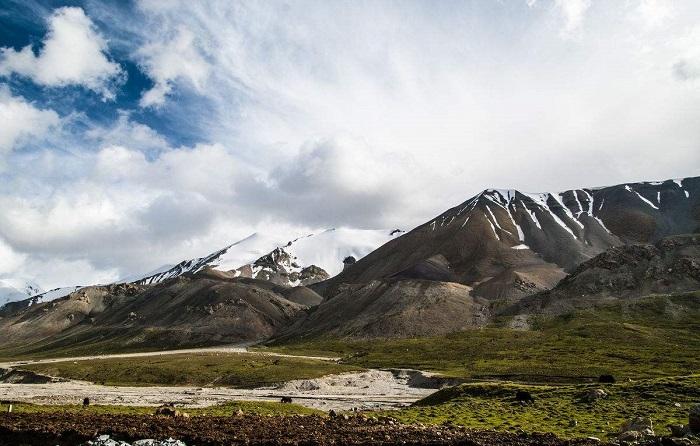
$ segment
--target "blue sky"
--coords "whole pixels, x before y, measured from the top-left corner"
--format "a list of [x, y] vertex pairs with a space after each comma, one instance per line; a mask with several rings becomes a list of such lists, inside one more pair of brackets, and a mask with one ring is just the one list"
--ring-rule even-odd
[[47, 2], [3, 0], [0, 10], [0, 240], [0, 277], [31, 277], [45, 287], [106, 281], [218, 249], [255, 231], [301, 233], [335, 226], [408, 229], [489, 186], [541, 191], [698, 175], [700, 168], [700, 3], [693, 1], [632, 0], [613, 2], [599, 0], [401, 1], [188, 2], [184, 1]]

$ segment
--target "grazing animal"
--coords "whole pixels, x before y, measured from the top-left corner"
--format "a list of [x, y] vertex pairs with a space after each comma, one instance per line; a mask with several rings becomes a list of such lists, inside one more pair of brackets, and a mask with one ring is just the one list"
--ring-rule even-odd
[[611, 384], [616, 382], [616, 380], [613, 375], [607, 374], [602, 374], [604, 375], [600, 375], [598, 381], [600, 383], [607, 383]]
[[281, 403], [292, 403], [292, 398], [287, 396], [283, 396], [281, 399]]
[[90, 404], [90, 400], [87, 396], [85, 399], [84, 397], [83, 403], [83, 407], [85, 408], [89, 406]]
[[515, 397], [518, 402], [530, 403], [534, 403], [534, 399], [532, 395], [529, 392], [520, 390], [516, 392], [516, 396]]

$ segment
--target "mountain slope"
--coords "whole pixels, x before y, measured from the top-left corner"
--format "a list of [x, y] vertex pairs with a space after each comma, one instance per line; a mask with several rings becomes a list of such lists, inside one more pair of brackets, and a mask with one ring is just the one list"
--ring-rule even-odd
[[608, 187], [571, 190], [560, 193], [526, 193], [515, 190], [488, 189], [374, 251], [335, 277], [314, 287], [328, 299], [339, 293], [344, 283], [366, 283], [391, 277], [410, 270], [428, 259], [441, 255], [445, 260], [445, 266], [453, 275], [453, 281], [473, 287], [473, 294], [488, 298], [517, 298], [550, 288], [578, 265], [610, 247], [628, 243], [651, 242], [670, 235], [694, 232], [700, 230], [700, 177], [677, 180], [625, 184]]
[[613, 247], [583, 263], [551, 290], [524, 298], [505, 312], [509, 314], [560, 314], [578, 310], [590, 310], [601, 304], [623, 300], [629, 300], [655, 294], [665, 295], [700, 290], [700, 234], [667, 237], [653, 244], [641, 244]]
[[257, 233], [203, 257], [183, 261], [174, 266], [165, 266], [142, 277], [131, 277], [121, 281], [142, 284], [153, 284], [189, 273], [195, 273], [208, 268], [226, 272], [233, 272], [232, 277], [242, 276], [270, 280], [276, 283], [293, 286], [311, 283], [326, 279], [340, 272], [343, 268], [343, 260], [348, 257], [360, 258], [401, 233], [401, 230], [366, 230], [338, 228], [296, 238], [291, 240], [283, 235], [273, 235]]
[[48, 350], [101, 345], [116, 346], [121, 349], [178, 347], [223, 344], [256, 341], [269, 338], [300, 316], [309, 303], [319, 303], [322, 298], [304, 287], [292, 288], [278, 287], [268, 282], [242, 278], [232, 279], [219, 278], [206, 271], [196, 274], [179, 277], [153, 286], [126, 284], [86, 287], [59, 299], [11, 311], [4, 309], [0, 312], [0, 330], [3, 334], [3, 346]]

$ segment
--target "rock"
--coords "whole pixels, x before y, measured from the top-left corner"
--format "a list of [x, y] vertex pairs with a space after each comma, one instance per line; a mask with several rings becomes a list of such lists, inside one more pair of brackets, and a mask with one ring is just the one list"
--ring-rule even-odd
[[239, 417], [244, 415], [244, 412], [240, 408], [234, 413], [234, 417], [235, 416]]
[[694, 433], [700, 433], [700, 403], [691, 408], [689, 414], [689, 421], [688, 426], [690, 430]]
[[595, 389], [589, 389], [581, 398], [582, 401], [592, 403], [598, 400], [607, 398], [608, 394], [603, 389], [597, 388]]
[[646, 438], [652, 437], [655, 435], [651, 419], [644, 417], [638, 417], [625, 423], [624, 423], [618, 436], [618, 440], [621, 442], [634, 442], [642, 440]]
[[304, 380], [298, 385], [298, 389], [301, 391], [311, 391], [318, 390], [320, 389], [320, 385], [315, 381], [311, 380]]
[[635, 431], [627, 431], [619, 434], [617, 440], [622, 443], [635, 443], [641, 441], [643, 438], [643, 434], [639, 432]]

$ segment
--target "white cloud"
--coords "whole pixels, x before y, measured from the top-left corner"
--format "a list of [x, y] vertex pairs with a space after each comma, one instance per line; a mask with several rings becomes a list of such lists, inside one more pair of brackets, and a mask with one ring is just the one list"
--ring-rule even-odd
[[137, 56], [142, 62], [143, 67], [148, 75], [154, 80], [155, 84], [152, 88], [144, 93], [140, 101], [141, 107], [160, 106], [165, 102], [166, 97], [171, 91], [174, 83], [180, 80], [186, 81], [197, 90], [201, 90], [209, 73], [209, 67], [196, 43], [194, 34], [184, 27], [180, 27], [173, 32], [173, 36], [164, 41], [155, 41], [147, 44], [138, 50]]
[[638, 7], [638, 13], [645, 26], [649, 28], [653, 28], [661, 26], [675, 14], [673, 2], [665, 0], [641, 0]]
[[0, 155], [9, 152], [19, 144], [26, 142], [34, 138], [40, 138], [45, 135], [47, 131], [53, 127], [58, 126], [60, 122], [59, 116], [52, 110], [46, 110], [37, 108], [32, 105], [21, 98], [12, 96], [8, 89], [0, 85]]
[[[700, 19], [700, 2], [678, 0], [669, 15], [649, 26], [638, 1], [566, 4], [540, 0], [530, 10], [524, 2], [477, 2], [465, 9], [415, 2], [333, 3], [189, 2], [144, 2], [129, 20], [127, 35], [144, 47], [128, 48], [156, 85], [140, 99], [145, 108], [122, 113], [112, 124], [90, 124], [55, 151], [13, 151], [11, 168], [0, 183], [0, 234], [16, 254], [27, 257], [20, 269], [40, 271], [52, 258], [77, 267], [64, 284], [133, 273], [209, 252], [257, 230], [295, 229], [301, 232], [331, 226], [411, 228], [487, 187], [509, 187], [537, 191], [692, 175], [699, 158], [700, 89], [691, 77], [699, 46], [694, 29]], [[200, 143], [181, 147], [135, 119], [163, 117], [164, 129], [186, 124]]]
[[688, 30], [688, 32], [675, 40], [672, 46], [673, 56], [678, 58], [673, 65], [673, 73], [678, 80], [685, 81], [694, 81], [700, 79], [700, 25], [696, 25]]
[[566, 36], [569, 36], [577, 32], [582, 25], [587, 12], [591, 5], [591, 0], [555, 0], [555, 4], [560, 10], [564, 20], [564, 25], [561, 33]]
[[144, 151], [153, 150], [157, 151], [166, 149], [169, 147], [165, 138], [146, 125], [134, 121], [130, 118], [130, 114], [122, 110], [115, 122], [110, 125], [102, 125], [90, 124], [91, 128], [86, 131], [85, 136], [89, 139], [91, 143], [101, 146], [117, 145], [126, 146], [131, 149]]
[[38, 55], [34, 54], [31, 46], [27, 46], [18, 51], [8, 47], [0, 49], [0, 76], [7, 76], [13, 73], [31, 78], [35, 82], [41, 85], [55, 87], [71, 85], [81, 85], [98, 93], [106, 99], [113, 99], [115, 94], [114, 90], [123, 80], [125, 73], [118, 64], [107, 59], [107, 44], [92, 22], [80, 7], [64, 7], [56, 9], [48, 19], [48, 31]]

